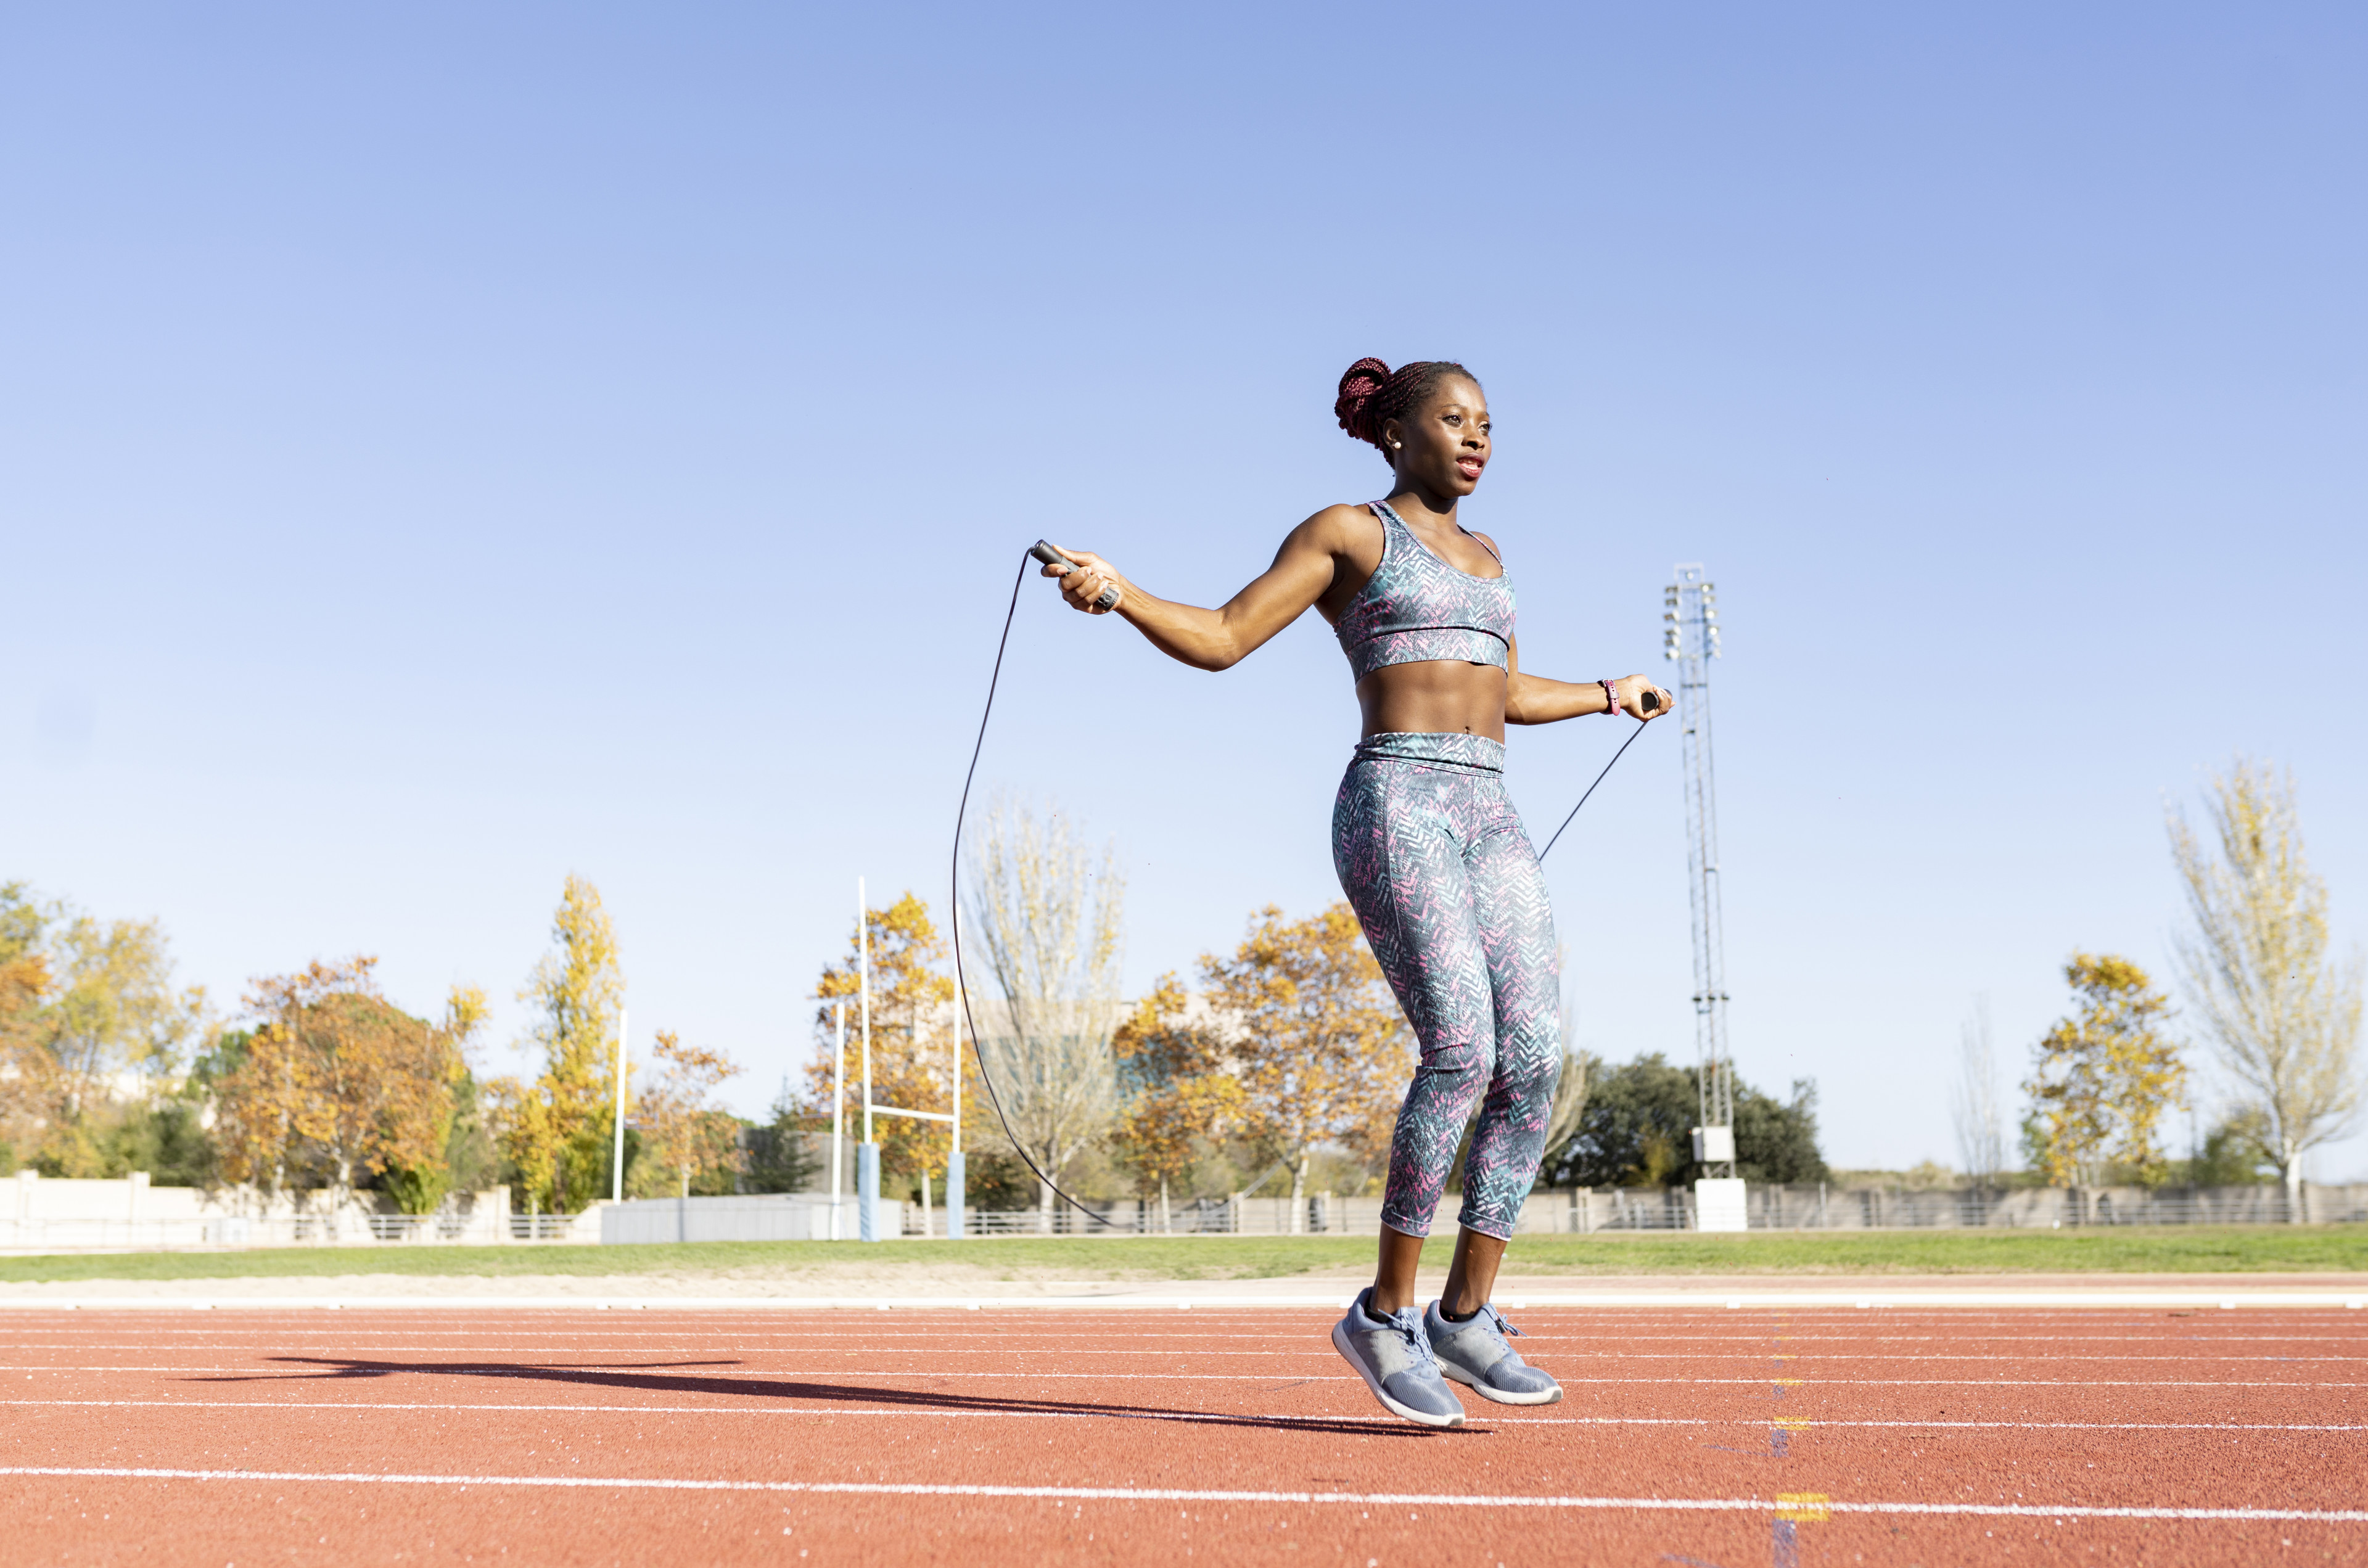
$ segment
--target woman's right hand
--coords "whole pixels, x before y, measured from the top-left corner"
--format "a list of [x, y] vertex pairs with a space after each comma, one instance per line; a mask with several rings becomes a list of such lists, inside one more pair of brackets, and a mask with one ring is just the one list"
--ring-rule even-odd
[[[1073, 564], [1066, 568], [1048, 563], [1040, 569], [1042, 576], [1060, 578], [1063, 596], [1072, 608], [1089, 614], [1108, 614], [1124, 603], [1128, 585], [1105, 561], [1091, 552], [1059, 547]], [[1119, 597], [1108, 606], [1099, 602], [1106, 587], [1118, 587]]]

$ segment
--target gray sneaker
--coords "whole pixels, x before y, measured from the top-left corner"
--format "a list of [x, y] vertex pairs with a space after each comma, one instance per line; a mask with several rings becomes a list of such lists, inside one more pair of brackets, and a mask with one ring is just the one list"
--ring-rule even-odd
[[1401, 1309], [1385, 1321], [1377, 1323], [1365, 1312], [1371, 1288], [1360, 1292], [1332, 1331], [1332, 1342], [1342, 1356], [1360, 1374], [1381, 1404], [1394, 1414], [1428, 1426], [1451, 1427], [1462, 1425], [1466, 1415], [1460, 1401], [1445, 1384], [1419, 1315], [1410, 1307]]
[[1543, 1370], [1528, 1365], [1508, 1345], [1506, 1336], [1520, 1335], [1490, 1303], [1465, 1323], [1449, 1322], [1435, 1301], [1425, 1311], [1422, 1322], [1443, 1376], [1470, 1387], [1484, 1398], [1500, 1403], [1524, 1405], [1557, 1403], [1563, 1394], [1557, 1381]]

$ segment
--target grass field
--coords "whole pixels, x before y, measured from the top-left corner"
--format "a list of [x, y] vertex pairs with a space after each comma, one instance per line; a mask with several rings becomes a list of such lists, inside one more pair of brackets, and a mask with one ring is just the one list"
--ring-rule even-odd
[[[1371, 1239], [1316, 1237], [996, 1238], [959, 1242], [901, 1241], [871, 1248], [843, 1243], [735, 1243], [598, 1246], [290, 1248], [237, 1253], [148, 1253], [0, 1258], [0, 1282], [256, 1278], [314, 1278], [362, 1274], [430, 1277], [602, 1276], [755, 1272], [789, 1278], [859, 1264], [898, 1267], [949, 1265], [1008, 1278], [1225, 1279], [1353, 1270], [1371, 1261]], [[1877, 1232], [1850, 1233], [1639, 1234], [1520, 1237], [1508, 1258], [1508, 1270], [1523, 1276], [2111, 1273], [2368, 1271], [2368, 1231], [2349, 1227], [2192, 1227], [2053, 1232]], [[1430, 1251], [1442, 1265], [1449, 1238], [1441, 1235]]]

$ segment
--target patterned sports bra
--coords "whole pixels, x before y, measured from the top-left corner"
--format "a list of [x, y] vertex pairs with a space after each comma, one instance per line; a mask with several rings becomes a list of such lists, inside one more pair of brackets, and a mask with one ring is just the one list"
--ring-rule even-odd
[[1453, 568], [1425, 546], [1385, 502], [1367, 504], [1384, 528], [1384, 549], [1380, 563], [1338, 622], [1338, 636], [1357, 680], [1386, 665], [1424, 661], [1458, 661], [1508, 668], [1508, 650], [1515, 621], [1514, 594], [1507, 574], [1487, 580]]

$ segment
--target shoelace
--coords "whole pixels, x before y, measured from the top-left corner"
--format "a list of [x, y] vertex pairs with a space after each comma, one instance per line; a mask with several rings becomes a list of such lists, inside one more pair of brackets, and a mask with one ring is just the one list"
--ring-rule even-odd
[[1406, 1338], [1417, 1362], [1429, 1367], [1435, 1373], [1438, 1369], [1437, 1358], [1418, 1312], [1411, 1308], [1402, 1308], [1388, 1318], [1389, 1324]]
[[[1498, 1334], [1501, 1342], [1509, 1337], [1526, 1336], [1496, 1309], [1491, 1302], [1483, 1306], [1488, 1320]], [[1526, 1367], [1526, 1360], [1508, 1344], [1504, 1345], [1507, 1358], [1514, 1365]]]

